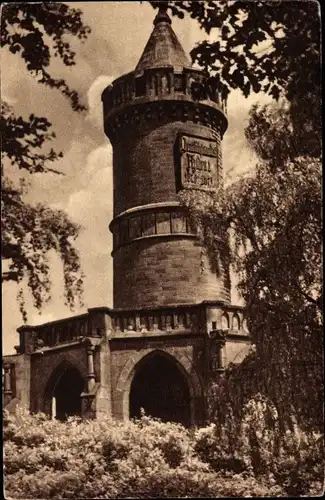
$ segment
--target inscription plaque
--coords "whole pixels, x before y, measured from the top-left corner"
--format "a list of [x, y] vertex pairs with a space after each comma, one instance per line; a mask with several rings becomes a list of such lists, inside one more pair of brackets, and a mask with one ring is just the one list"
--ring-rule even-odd
[[181, 135], [179, 138], [181, 181], [181, 188], [198, 189], [208, 191], [214, 191], [218, 186], [218, 177], [219, 171], [217, 142], [215, 141], [193, 136]]

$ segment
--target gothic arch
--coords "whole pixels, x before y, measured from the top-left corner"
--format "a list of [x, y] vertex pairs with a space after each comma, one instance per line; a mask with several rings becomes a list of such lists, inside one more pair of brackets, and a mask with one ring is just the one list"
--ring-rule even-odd
[[221, 321], [221, 326], [222, 330], [229, 330], [230, 326], [230, 321], [229, 316], [226, 312], [222, 314]]
[[240, 318], [238, 314], [236, 313], [234, 313], [232, 317], [232, 330], [236, 331], [240, 330], [241, 325], [240, 324]]
[[[79, 368], [73, 362], [66, 360], [58, 362], [56, 366], [53, 370], [46, 384], [43, 399], [43, 411], [47, 414], [52, 415], [52, 403], [53, 397], [60, 397], [60, 389], [64, 391], [68, 384], [71, 383], [70, 393], [70, 398], [80, 403], [80, 409], [76, 410], [75, 414], [81, 413], [81, 401], [79, 401], [81, 392], [84, 390], [85, 380], [81, 373]], [[59, 387], [63, 385], [63, 388]], [[69, 396], [67, 393], [66, 397]]]
[[159, 355], [164, 357], [175, 364], [187, 383], [190, 397], [190, 414], [191, 424], [195, 424], [197, 410], [196, 409], [196, 403], [202, 396], [202, 391], [199, 378], [193, 367], [191, 360], [183, 354], [178, 352], [171, 354], [165, 350], [153, 348], [135, 354], [128, 360], [122, 369], [119, 376], [116, 387], [116, 413], [124, 420], [129, 419], [129, 402], [131, 386], [134, 376], [141, 365], [151, 357]]

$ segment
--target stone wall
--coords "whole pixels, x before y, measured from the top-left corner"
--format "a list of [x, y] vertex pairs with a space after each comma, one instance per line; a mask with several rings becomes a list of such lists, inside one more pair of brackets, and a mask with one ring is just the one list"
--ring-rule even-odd
[[218, 276], [216, 272], [212, 272], [209, 261], [198, 241], [190, 238], [174, 237], [169, 238], [146, 239], [135, 241], [118, 249], [114, 256], [114, 307], [123, 308], [160, 307], [164, 305], [198, 303], [204, 300], [230, 300], [229, 290], [225, 288], [223, 275]]
[[[161, 232], [171, 233], [167, 236], [137, 241], [118, 247], [114, 252], [114, 308], [141, 307], [153, 307], [163, 305], [200, 302], [204, 300], [224, 300], [229, 302], [230, 296], [227, 280], [222, 271], [219, 275], [212, 268], [201, 246], [187, 235], [175, 235], [161, 227], [156, 227], [157, 234]], [[115, 216], [129, 209], [151, 204], [176, 202], [180, 174], [178, 162], [178, 134], [193, 135], [216, 141], [218, 153], [218, 162], [220, 171], [218, 177], [222, 179], [221, 142], [219, 130], [189, 120], [183, 121], [171, 118], [167, 112], [160, 120], [152, 118], [148, 121], [143, 121], [135, 130], [131, 129], [114, 146], [113, 160], [114, 182], [114, 212]], [[170, 222], [166, 218], [166, 224], [170, 227]], [[175, 108], [177, 113], [178, 102]]]
[[29, 408], [30, 396], [31, 363], [30, 356], [26, 354], [21, 355], [12, 355], [4, 356], [3, 361], [3, 366], [8, 365], [10, 366], [11, 390], [12, 391], [11, 398], [12, 403], [11, 406], [15, 406], [17, 403], [28, 408]]
[[35, 353], [31, 356], [31, 382], [30, 405], [31, 411], [35, 412], [40, 411], [46, 411], [48, 401], [46, 391], [51, 377], [62, 363], [69, 363], [78, 369], [81, 375], [86, 381], [87, 373], [87, 356], [85, 347], [81, 344], [74, 345], [66, 345], [59, 348], [46, 350]]
[[[219, 156], [219, 168], [222, 168], [221, 156], [220, 133], [198, 123], [194, 123], [190, 120], [184, 122], [176, 120], [170, 122], [170, 117], [166, 116], [160, 119], [150, 121], [144, 120], [142, 127], [128, 130], [118, 143], [114, 144], [113, 159], [114, 191], [114, 216], [130, 208], [147, 204], [172, 201], [177, 201], [177, 174], [176, 170], [177, 156], [177, 140], [178, 134], [190, 134], [217, 141]], [[218, 177], [222, 178], [222, 171]]]

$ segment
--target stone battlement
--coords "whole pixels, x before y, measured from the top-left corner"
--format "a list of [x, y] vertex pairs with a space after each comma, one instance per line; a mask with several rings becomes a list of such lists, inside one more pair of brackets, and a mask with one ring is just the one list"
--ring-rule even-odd
[[117, 112], [125, 106], [138, 104], [147, 101], [155, 101], [161, 99], [165, 100], [172, 99], [202, 101], [210, 101], [209, 105], [213, 107], [217, 106], [225, 115], [227, 111], [227, 100], [225, 95], [220, 91], [213, 78], [209, 78], [203, 71], [194, 69], [183, 68], [182, 71], [164, 67], [164, 68], [145, 69], [141, 75], [131, 72], [117, 79], [103, 91], [102, 100], [104, 104], [104, 113], [105, 117]]

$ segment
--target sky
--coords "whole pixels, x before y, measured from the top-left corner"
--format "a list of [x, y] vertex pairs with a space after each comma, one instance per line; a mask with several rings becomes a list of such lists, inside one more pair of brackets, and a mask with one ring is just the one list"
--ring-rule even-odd
[[[55, 163], [55, 168], [65, 173], [64, 177], [53, 174], [36, 174], [32, 176], [27, 200], [33, 203], [43, 202], [66, 211], [70, 218], [83, 226], [76, 245], [80, 253], [82, 267], [85, 274], [84, 307], [71, 312], [64, 304], [62, 273], [59, 258], [52, 257], [52, 301], [39, 313], [27, 299], [28, 324], [38, 324], [86, 312], [87, 308], [103, 306], [112, 307], [112, 238], [108, 228], [112, 215], [112, 148], [103, 130], [101, 95], [104, 88], [120, 75], [134, 70], [152, 30], [155, 12], [148, 2], [75, 2], [70, 6], [82, 9], [84, 22], [93, 30], [84, 44], [76, 40], [71, 41], [76, 52], [76, 65], [68, 68], [55, 59], [51, 67], [55, 75], [66, 80], [70, 87], [78, 91], [82, 101], [88, 105], [88, 111], [81, 113], [73, 111], [68, 101], [59, 91], [42, 86], [28, 73], [20, 56], [12, 54], [5, 48], [1, 48], [1, 97], [12, 105], [16, 113], [27, 118], [32, 113], [38, 116], [46, 116], [52, 124], [57, 137], [50, 146], [64, 153], [64, 157]], [[247, 123], [249, 108], [257, 101], [263, 103], [267, 101], [266, 97], [260, 94], [244, 98], [238, 90], [230, 94], [228, 102], [228, 129], [224, 137], [222, 148], [225, 175], [230, 181], [251, 170], [256, 159], [245, 143], [244, 130]], [[16, 299], [17, 288], [15, 283], [4, 283], [2, 291], [2, 305], [3, 353], [12, 353], [18, 342], [17, 328], [23, 323]], [[172, 26], [187, 54], [198, 41], [206, 39], [206, 34], [199, 27], [196, 21], [189, 18], [182, 20], [173, 18]], [[232, 302], [238, 304], [242, 302], [233, 285]], [[210, 38], [218, 36], [212, 30]]]

